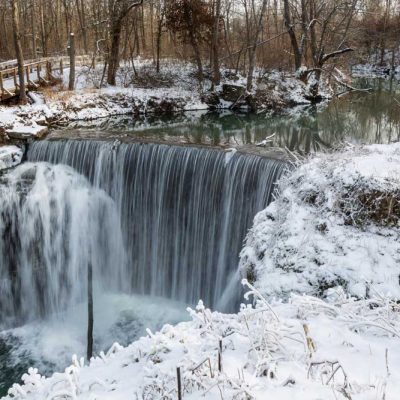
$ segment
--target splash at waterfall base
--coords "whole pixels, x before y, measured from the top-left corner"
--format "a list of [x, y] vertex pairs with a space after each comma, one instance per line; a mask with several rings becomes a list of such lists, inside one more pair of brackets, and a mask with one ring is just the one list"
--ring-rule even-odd
[[[398, 342], [400, 335], [400, 312], [398, 304], [398, 216], [398, 196], [400, 165], [400, 148], [398, 144], [350, 148], [333, 155], [320, 155], [303, 164], [280, 183], [281, 195], [256, 217], [241, 256], [242, 271], [255, 280], [254, 285], [243, 282], [254, 305], [242, 306], [237, 314], [224, 314], [209, 311], [201, 301], [195, 310], [188, 310], [192, 321], [163, 327], [158, 333], [147, 331], [147, 335], [125, 348], [115, 344], [108, 351], [91, 360], [90, 366], [74, 355], [70, 368], [45, 379], [33, 367], [23, 376], [23, 385], [14, 384], [7, 398], [40, 400], [61, 397], [83, 399], [92, 398], [118, 400], [129, 398], [158, 399], [177, 399], [176, 368], [181, 367], [184, 395], [188, 399], [280, 399], [351, 399], [355, 400], [396, 399], [400, 388], [400, 353]], [[77, 151], [49, 148], [37, 146], [34, 156], [73, 162], [71, 155]], [[92, 170], [91, 182], [105, 182], [96, 172], [96, 165], [87, 160], [79, 168]], [[218, 347], [222, 338], [222, 371], [218, 371]], [[102, 147], [95, 146], [90, 153], [101, 152]], [[360, 198], [361, 187], [368, 195]], [[102, 160], [108, 166], [111, 161]]]

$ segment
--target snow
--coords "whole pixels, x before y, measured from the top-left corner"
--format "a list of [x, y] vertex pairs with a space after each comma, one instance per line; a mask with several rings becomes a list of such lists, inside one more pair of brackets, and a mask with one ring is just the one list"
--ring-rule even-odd
[[340, 152], [318, 155], [304, 162], [293, 172], [287, 174], [279, 184], [280, 196], [264, 210], [255, 217], [254, 224], [248, 234], [241, 256], [240, 266], [243, 274], [256, 280], [256, 286], [266, 296], [288, 296], [293, 292], [325, 296], [329, 288], [342, 285], [349, 294], [361, 298], [368, 297], [372, 293], [379, 292], [396, 299], [400, 299], [400, 234], [399, 223], [390, 213], [390, 202], [397, 204], [397, 194], [400, 188], [400, 143], [388, 145], [376, 145], [361, 147], [349, 147]]
[[[380, 66], [375, 64], [369, 63], [365, 63], [363, 64], [357, 64], [352, 67], [352, 76], [356, 77], [375, 78], [385, 78], [389, 79], [391, 75], [390, 72], [390, 63], [385, 66]], [[394, 77], [398, 79], [400, 76], [400, 66], [396, 66], [394, 70]]]
[[23, 151], [18, 147], [13, 145], [8, 145], [10, 146], [4, 146], [0, 147], [0, 171], [6, 169], [13, 167], [21, 163], [23, 155]]
[[[129, 399], [177, 399], [177, 367], [180, 367], [183, 391], [183, 398], [193, 400], [206, 399], [277, 399], [282, 400], [305, 399], [349, 399], [360, 400], [381, 399], [394, 400], [400, 388], [400, 350], [398, 344], [400, 333], [399, 306], [386, 298], [378, 296], [369, 301], [356, 301], [340, 291], [331, 292], [329, 302], [312, 297], [292, 295], [287, 303], [275, 301], [269, 302], [251, 285], [244, 282], [250, 292], [246, 294], [255, 300], [255, 305], [243, 305], [239, 313], [228, 315], [210, 311], [200, 302], [195, 311], [188, 309], [192, 320], [174, 326], [166, 325], [157, 333], [148, 330], [147, 335], [125, 348], [115, 344], [106, 352], [91, 360], [90, 366], [86, 365], [83, 358], [73, 356], [71, 366], [49, 378], [42, 377], [37, 369], [31, 368], [23, 377], [23, 385], [14, 384], [5, 399], [26, 399], [37, 400], [58, 398], [124, 400]], [[222, 372], [218, 372], [218, 351], [220, 340], [222, 344], [221, 362]]]

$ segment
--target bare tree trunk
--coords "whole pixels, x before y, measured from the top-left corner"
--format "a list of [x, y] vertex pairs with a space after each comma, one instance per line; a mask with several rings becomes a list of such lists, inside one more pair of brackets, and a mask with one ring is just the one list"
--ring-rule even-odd
[[24, 59], [21, 44], [21, 37], [19, 21], [19, 12], [17, 0], [11, 0], [12, 10], [12, 19], [13, 31], [15, 50], [18, 66], [19, 90], [19, 104], [27, 104], [27, 100], [25, 83], [24, 68]]
[[260, 11], [256, 31], [254, 36], [252, 45], [249, 50], [249, 68], [247, 78], [247, 91], [252, 91], [253, 76], [255, 67], [255, 62], [257, 46], [257, 42], [263, 27], [263, 21], [267, 5], [268, 0], [263, 0]]
[[107, 84], [115, 86], [116, 84], [116, 76], [119, 66], [119, 57], [120, 43], [122, 27], [122, 20], [116, 20], [118, 21], [113, 21], [113, 25], [111, 31], [111, 45], [108, 63]]
[[159, 10], [158, 21], [157, 33], [156, 44], [156, 70], [158, 74], [160, 71], [160, 63], [161, 45], [162, 31], [165, 14], [165, 10], [161, 5], [161, 9]]
[[81, 32], [82, 32], [83, 43], [85, 54], [88, 54], [88, 47], [87, 32], [86, 23], [85, 8], [83, 0], [76, 0], [76, 5]]
[[40, 5], [40, 23], [41, 31], [42, 51], [42, 55], [43, 57], [47, 57], [47, 50], [48, 52], [47, 45], [47, 37], [44, 20], [44, 9], [43, 0], [41, 0]]
[[74, 33], [71, 33], [70, 36], [69, 54], [70, 60], [70, 65], [69, 84], [69, 90], [71, 91], [75, 89], [75, 38]]
[[200, 85], [202, 85], [204, 78], [203, 68], [202, 64], [200, 48], [196, 37], [196, 26], [194, 26], [193, 20], [189, 6], [186, 2], [184, 8], [184, 13], [188, 28], [188, 32], [191, 46], [193, 47], [194, 54], [198, 69], [198, 78]]
[[297, 39], [295, 32], [295, 29], [292, 22], [290, 9], [289, 0], [283, 0], [284, 4], [284, 17], [286, 28], [288, 29], [288, 33], [290, 38], [292, 49], [294, 54], [295, 64], [295, 69], [298, 70], [301, 66], [301, 59], [302, 57]]
[[31, 20], [32, 40], [32, 58], [35, 59], [37, 58], [37, 52], [36, 33], [36, 29], [35, 10], [35, 0], [32, 0], [31, 3]]
[[200, 84], [202, 84], [204, 79], [203, 67], [202, 65], [201, 54], [199, 46], [195, 37], [194, 29], [191, 28], [189, 32], [190, 39], [192, 47], [193, 48], [198, 69], [198, 79]]
[[213, 71], [213, 85], [219, 85], [220, 81], [220, 72], [219, 49], [219, 28], [220, 22], [221, 4], [221, 0], [215, 0], [215, 13], [214, 18], [215, 18], [213, 27], [212, 44], [212, 49], [213, 55], [212, 59]]
[[119, 66], [120, 56], [119, 56], [122, 27], [123, 22], [131, 10], [140, 6], [143, 4], [143, 0], [138, 0], [131, 3], [127, 2], [110, 2], [109, 7], [109, 14], [111, 22], [111, 27], [110, 36], [111, 44], [108, 59], [107, 84], [115, 86], [116, 84], [116, 76]]

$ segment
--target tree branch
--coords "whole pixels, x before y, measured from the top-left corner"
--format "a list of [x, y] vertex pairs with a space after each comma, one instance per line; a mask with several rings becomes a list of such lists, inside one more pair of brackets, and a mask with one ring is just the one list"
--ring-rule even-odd
[[331, 58], [333, 58], [340, 55], [350, 52], [354, 51], [354, 49], [350, 48], [346, 48], [344, 49], [338, 50], [327, 54], [322, 57], [322, 62], [324, 63]]
[[127, 10], [126, 11], [127, 13], [132, 9], [143, 4], [143, 0], [138, 0], [140, 1], [135, 2], [128, 6]]

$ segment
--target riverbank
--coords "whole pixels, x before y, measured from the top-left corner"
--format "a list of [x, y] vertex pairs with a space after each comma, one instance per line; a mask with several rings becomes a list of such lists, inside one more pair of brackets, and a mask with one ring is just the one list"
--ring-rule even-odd
[[[227, 109], [262, 113], [279, 112], [300, 105], [311, 104], [308, 86], [292, 74], [275, 71], [265, 72], [257, 71], [252, 90], [249, 94], [246, 89], [246, 80], [244, 76], [229, 70], [223, 70], [221, 84], [212, 90], [210, 76], [200, 88], [196, 78], [196, 70], [193, 65], [167, 61], [158, 74], [150, 61], [137, 60], [135, 70], [123, 66], [119, 73], [116, 87], [101, 87], [102, 66], [98, 66], [96, 69], [82, 68], [78, 71], [76, 92], [65, 91], [68, 70], [61, 79], [65, 80], [57, 87], [47, 88], [40, 93], [31, 94], [32, 105], [10, 107], [0, 106], [0, 131], [5, 141], [33, 139], [45, 136], [50, 126], [81, 120], [86, 121], [118, 115], [142, 116], [147, 115], [167, 115], [196, 110], [220, 110]], [[329, 99], [332, 94], [331, 90], [324, 86], [321, 91], [322, 99]]]

